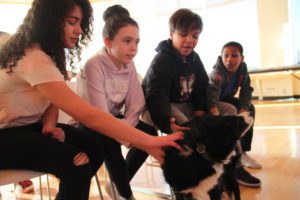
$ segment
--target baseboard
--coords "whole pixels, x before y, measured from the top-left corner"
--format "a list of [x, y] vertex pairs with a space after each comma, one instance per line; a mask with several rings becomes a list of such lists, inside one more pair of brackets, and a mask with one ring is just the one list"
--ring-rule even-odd
[[[287, 99], [300, 99], [300, 95], [296, 95], [292, 96], [271, 96], [263, 97], [263, 100], [272, 100]], [[253, 99], [254, 100], [259, 100], [259, 97], [258, 96], [254, 96]]]

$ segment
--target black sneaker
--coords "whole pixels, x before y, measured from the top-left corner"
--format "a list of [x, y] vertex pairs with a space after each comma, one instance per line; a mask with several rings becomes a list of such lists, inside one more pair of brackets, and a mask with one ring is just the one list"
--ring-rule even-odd
[[244, 186], [251, 187], [260, 187], [261, 185], [261, 181], [257, 178], [252, 175], [242, 167], [241, 167], [237, 169], [237, 182], [242, 185]]

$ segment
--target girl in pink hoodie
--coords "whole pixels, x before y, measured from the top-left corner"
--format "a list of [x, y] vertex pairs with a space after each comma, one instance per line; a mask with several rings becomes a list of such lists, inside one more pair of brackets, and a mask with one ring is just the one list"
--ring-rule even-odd
[[[79, 95], [95, 106], [100, 108], [118, 118], [129, 125], [152, 135], [158, 135], [155, 129], [139, 120], [140, 115], [145, 107], [145, 101], [144, 96], [133, 61], [138, 49], [139, 37], [139, 28], [137, 22], [132, 19], [126, 9], [119, 5], [115, 5], [110, 7], [104, 12], [103, 17], [105, 24], [103, 31], [103, 35], [105, 46], [101, 51], [87, 61], [77, 81], [77, 91]], [[117, 189], [121, 199], [134, 199], [129, 182], [146, 159], [148, 154], [136, 148], [132, 147], [127, 154], [126, 159], [122, 156], [121, 144], [130, 145], [113, 139], [97, 133], [85, 127], [82, 128], [98, 136], [103, 146], [105, 161], [109, 174]]]

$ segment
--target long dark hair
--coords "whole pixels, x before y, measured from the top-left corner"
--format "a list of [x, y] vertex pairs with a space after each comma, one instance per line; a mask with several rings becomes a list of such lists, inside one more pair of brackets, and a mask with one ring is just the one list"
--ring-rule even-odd
[[11, 38], [3, 47], [0, 52], [0, 68], [9, 68], [8, 72], [13, 72], [13, 68], [16, 64], [24, 55], [26, 47], [31, 47], [34, 43], [38, 43], [43, 51], [52, 58], [52, 60], [56, 63], [57, 67], [67, 80], [68, 77], [66, 69], [66, 54], [64, 46], [64, 20], [68, 13], [77, 5], [81, 8], [83, 15], [82, 24], [81, 22], [82, 33], [80, 39], [73, 49], [67, 49], [67, 60], [73, 70], [75, 61], [80, 61], [82, 57], [80, 57], [82, 48], [91, 40], [93, 15], [92, 14], [92, 8], [89, 0], [34, 0], [32, 5], [22, 23], [15, 34]]

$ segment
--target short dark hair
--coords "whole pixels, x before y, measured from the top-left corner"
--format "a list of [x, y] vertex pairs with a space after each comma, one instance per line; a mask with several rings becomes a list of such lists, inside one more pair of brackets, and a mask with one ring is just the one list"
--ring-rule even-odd
[[175, 32], [177, 30], [181, 32], [187, 32], [191, 30], [195, 30], [196, 29], [202, 31], [203, 27], [203, 23], [201, 17], [196, 13], [195, 13], [188, 9], [184, 8], [182, 8], [173, 13], [169, 20], [169, 24], [170, 30], [171, 32]]
[[233, 47], [231, 46], [238, 48], [238, 49], [242, 56], [243, 54], [243, 48], [241, 44], [237, 42], [233, 41], [229, 41], [231, 42], [226, 43], [222, 48], [221, 54], [223, 52], [224, 48], [229, 47]]
[[108, 37], [112, 40], [116, 34], [117, 34], [120, 29], [128, 25], [132, 25], [137, 27], [138, 29], [138, 25], [136, 21], [130, 17], [130, 14], [128, 10], [120, 5], [114, 5], [109, 7], [104, 11], [103, 15], [103, 19], [105, 22], [105, 24], [103, 28], [102, 35], [104, 37]]

